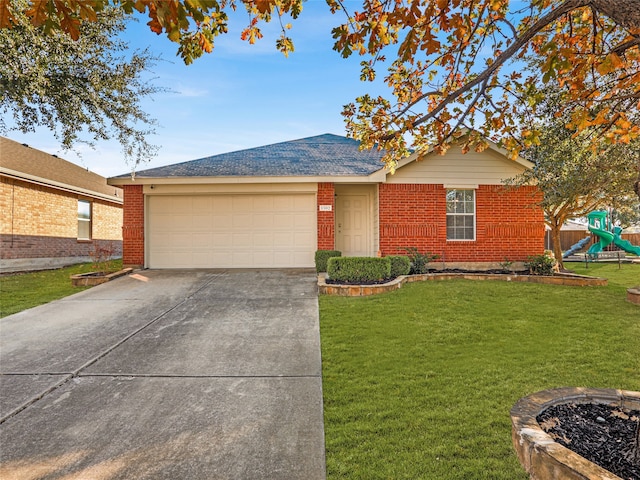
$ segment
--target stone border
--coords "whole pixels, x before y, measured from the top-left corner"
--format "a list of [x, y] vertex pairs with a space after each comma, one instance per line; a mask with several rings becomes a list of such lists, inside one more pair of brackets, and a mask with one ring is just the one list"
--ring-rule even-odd
[[542, 391], [520, 399], [511, 410], [512, 428], [512, 442], [520, 462], [532, 479], [546, 479], [559, 478], [571, 480], [623, 480], [616, 475], [604, 469], [556, 442], [539, 426], [536, 417], [543, 411], [555, 405], [570, 403], [595, 403], [618, 406], [630, 409], [640, 409], [640, 392], [610, 389], [577, 388], [566, 387]]
[[640, 305], [640, 286], [638, 286], [627, 289], [627, 301], [628, 301], [635, 304]]
[[343, 296], [368, 296], [393, 291], [401, 288], [403, 284], [419, 281], [436, 281], [456, 279], [477, 280], [488, 280], [514, 282], [523, 282], [575, 286], [607, 286], [608, 279], [571, 274], [555, 274], [551, 276], [524, 275], [518, 274], [495, 274], [473, 273], [440, 273], [400, 276], [388, 283], [377, 285], [343, 285], [327, 284], [325, 280], [325, 274], [319, 274], [318, 279], [318, 289], [320, 294]]
[[116, 278], [126, 275], [132, 272], [134, 268], [126, 268], [116, 272], [105, 275], [96, 275], [92, 273], [79, 274], [71, 275], [72, 286], [95, 286], [100, 284], [105, 283]]

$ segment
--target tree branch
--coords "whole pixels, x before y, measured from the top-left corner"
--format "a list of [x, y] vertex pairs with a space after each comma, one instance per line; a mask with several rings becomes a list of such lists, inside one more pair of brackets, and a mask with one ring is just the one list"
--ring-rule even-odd
[[[551, 11], [533, 24], [521, 37], [516, 39], [504, 52], [499, 55], [493, 64], [488, 67], [484, 71], [471, 81], [446, 96], [434, 110], [414, 121], [412, 126], [415, 127], [435, 117], [449, 104], [476, 86], [481, 84], [486, 81], [508, 60], [512, 57], [537, 34], [543, 29], [554, 21], [566, 14], [575, 9], [590, 4], [585, 0], [569, 0], [556, 9]], [[422, 95], [407, 106], [406, 110], [425, 99], [427, 95]], [[386, 135], [381, 139], [386, 140], [391, 139], [395, 135]]]

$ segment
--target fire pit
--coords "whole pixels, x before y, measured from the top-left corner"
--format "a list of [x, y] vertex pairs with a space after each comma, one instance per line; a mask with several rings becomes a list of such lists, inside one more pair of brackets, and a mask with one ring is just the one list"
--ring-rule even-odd
[[585, 405], [592, 404], [613, 406], [623, 410], [640, 410], [640, 392], [609, 389], [562, 388], [539, 392], [519, 400], [511, 410], [512, 426], [512, 438], [519, 460], [532, 479], [581, 479], [620, 480], [620, 477], [575, 453], [559, 443], [542, 428], [537, 418], [544, 412], [554, 407], [565, 405]]

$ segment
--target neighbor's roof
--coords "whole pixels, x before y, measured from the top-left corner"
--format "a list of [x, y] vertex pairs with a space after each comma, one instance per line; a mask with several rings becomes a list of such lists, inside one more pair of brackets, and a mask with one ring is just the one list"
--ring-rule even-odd
[[0, 136], [0, 173], [7, 176], [18, 179], [90, 196], [109, 200], [122, 204], [122, 189], [106, 184], [106, 178], [58, 157], [6, 138]]
[[[316, 136], [217, 155], [185, 162], [136, 172], [135, 178], [212, 177], [298, 177], [333, 176], [367, 176], [383, 168], [381, 161], [383, 153], [376, 150], [360, 150], [358, 141], [341, 136], [330, 134]], [[127, 174], [114, 178], [125, 178], [131, 175]]]

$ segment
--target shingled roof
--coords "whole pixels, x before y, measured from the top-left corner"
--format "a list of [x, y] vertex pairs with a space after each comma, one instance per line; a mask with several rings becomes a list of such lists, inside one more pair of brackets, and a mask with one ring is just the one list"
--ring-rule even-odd
[[122, 189], [107, 184], [106, 178], [56, 156], [30, 147], [4, 137], [0, 137], [0, 173], [15, 178], [83, 194], [122, 203]]
[[[381, 161], [383, 153], [376, 150], [359, 151], [359, 142], [345, 137], [331, 134], [324, 134], [317, 136], [216, 155], [186, 162], [136, 172], [136, 178], [212, 177], [227, 177], [250, 176], [256, 177], [319, 176], [367, 176], [383, 168]], [[129, 175], [123, 175], [115, 178], [123, 178]]]

